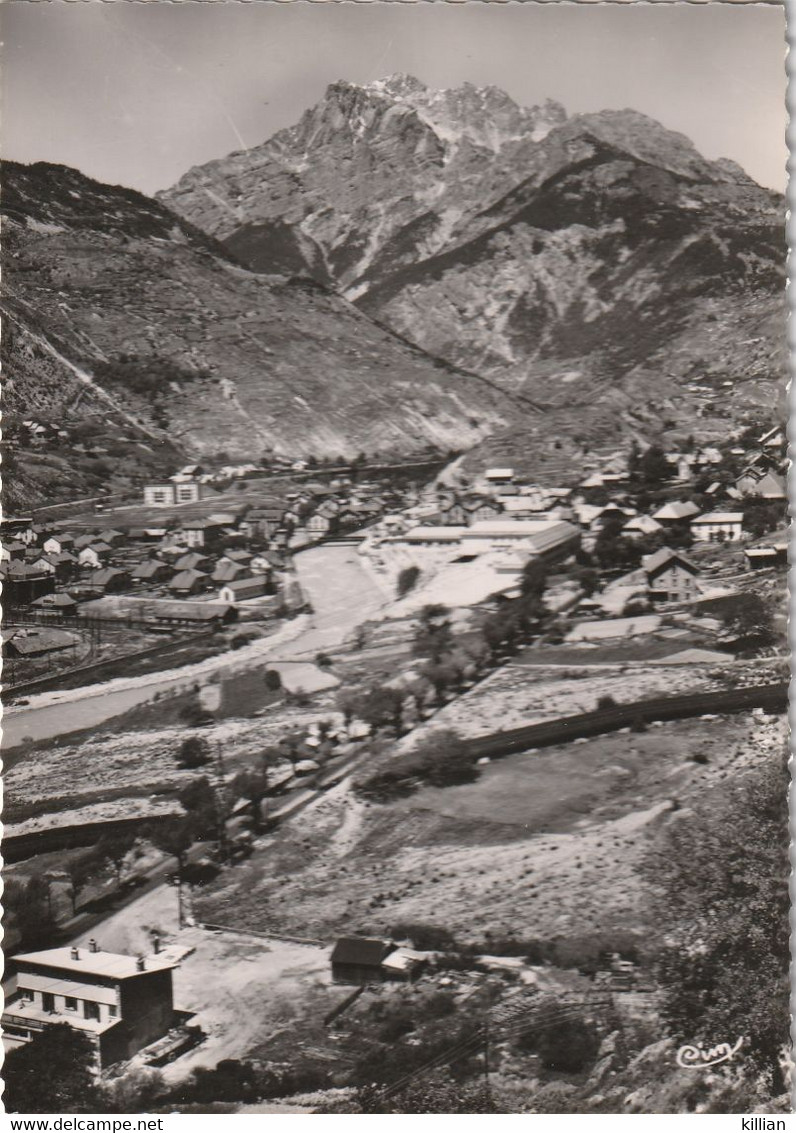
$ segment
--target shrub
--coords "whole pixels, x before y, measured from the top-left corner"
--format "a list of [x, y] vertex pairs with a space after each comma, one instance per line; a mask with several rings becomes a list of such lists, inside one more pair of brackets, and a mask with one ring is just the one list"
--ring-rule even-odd
[[282, 682], [280, 673], [276, 670], [272, 669], [266, 669], [264, 676], [265, 684], [268, 691], [277, 692], [282, 688]]
[[585, 1020], [562, 1020], [531, 1028], [521, 1035], [517, 1045], [523, 1050], [537, 1054], [545, 1068], [554, 1071], [569, 1073], [580, 1073], [592, 1065], [597, 1057], [600, 1045], [600, 1036], [595, 1026]]
[[200, 737], [188, 737], [181, 745], [178, 757], [178, 767], [185, 769], [195, 769], [207, 763], [210, 758], [206, 741]]
[[617, 707], [617, 703], [613, 696], [609, 694], [598, 697], [597, 703], [597, 710], [605, 710]]
[[411, 941], [412, 947], [420, 951], [447, 951], [455, 949], [456, 941], [450, 930], [441, 926], [418, 922], [398, 922], [391, 927], [391, 936], [397, 940], [407, 939]]
[[402, 598], [414, 588], [420, 576], [420, 571], [417, 566], [413, 565], [405, 568], [399, 573], [397, 583], [397, 594], [398, 598]]

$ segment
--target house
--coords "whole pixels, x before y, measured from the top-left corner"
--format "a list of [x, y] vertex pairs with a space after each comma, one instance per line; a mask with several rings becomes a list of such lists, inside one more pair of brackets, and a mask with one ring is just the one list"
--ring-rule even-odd
[[212, 559], [207, 556], [194, 552], [189, 552], [179, 557], [174, 564], [176, 569], [180, 571], [187, 570], [193, 570], [205, 572], [209, 571], [212, 566]]
[[450, 499], [440, 503], [438, 510], [441, 524], [445, 526], [464, 526], [468, 524], [470, 520], [469, 514], [465, 509], [463, 502], [457, 499]]
[[234, 564], [246, 566], [252, 562], [254, 556], [251, 552], [240, 549], [232, 549], [225, 552], [219, 562], [220, 563], [227, 561]]
[[701, 515], [691, 521], [691, 531], [694, 539], [698, 541], [716, 543], [741, 540], [742, 534], [743, 512], [724, 512], [716, 511]]
[[495, 518], [502, 512], [508, 517], [519, 519], [524, 518], [531, 518], [544, 509], [544, 504], [541, 496], [521, 494], [517, 496], [502, 497], [497, 513], [491, 516], [484, 516], [478, 515], [475, 519], [488, 518]]
[[655, 534], [663, 530], [662, 525], [650, 516], [644, 515], [636, 515], [627, 521], [622, 528], [622, 534], [630, 538], [637, 538]]
[[664, 546], [655, 553], [642, 558], [642, 568], [645, 574], [652, 601], [679, 602], [691, 601], [700, 595], [700, 590], [698, 585], [699, 569], [684, 556]]
[[81, 568], [90, 569], [98, 569], [104, 565], [108, 558], [111, 552], [111, 548], [104, 544], [98, 544], [84, 547], [79, 551], [78, 561]]
[[773, 546], [758, 546], [760, 547], [749, 548], [744, 551], [748, 566], [750, 570], [759, 570], [777, 565], [778, 557], [777, 552]]
[[16, 987], [6, 1002], [2, 1017], [3, 1039], [8, 1050], [22, 1046], [50, 1025], [65, 1023], [86, 1035], [94, 1046], [99, 1070], [130, 1058], [138, 1051], [165, 1036], [178, 1020], [174, 1007], [172, 973], [179, 962], [157, 948], [153, 954], [138, 957], [103, 951], [92, 939], [87, 947], [63, 947], [17, 955], [9, 961]]
[[464, 522], [468, 524], [484, 520], [491, 520], [500, 516], [503, 510], [511, 510], [505, 507], [505, 503], [515, 503], [515, 498], [507, 497], [504, 503], [500, 503], [495, 500], [485, 497], [466, 500], [463, 502]]
[[362, 985], [373, 982], [382, 982], [386, 974], [382, 966], [384, 960], [396, 950], [394, 945], [381, 939], [361, 937], [343, 937], [337, 941], [331, 955], [332, 978], [335, 983]]
[[47, 538], [42, 545], [42, 549], [45, 553], [56, 555], [69, 550], [73, 547], [75, 541], [74, 536], [63, 534], [61, 535], [54, 535]]
[[168, 589], [177, 595], [196, 594], [204, 590], [209, 580], [207, 573], [191, 569], [178, 572], [168, 583]]
[[784, 481], [781, 477], [772, 472], [767, 472], [759, 479], [750, 494], [762, 499], [773, 500], [785, 500], [787, 497], [787, 492]]
[[309, 517], [306, 524], [306, 530], [311, 533], [317, 536], [324, 536], [329, 534], [333, 525], [333, 519], [319, 511]]
[[424, 954], [406, 947], [400, 947], [391, 952], [383, 961], [381, 966], [386, 978], [390, 980], [397, 980], [411, 983], [421, 975], [428, 962], [428, 957]]
[[124, 543], [126, 539], [125, 533], [114, 529], [105, 529], [99, 533], [98, 539], [111, 547], [115, 547]]
[[94, 620], [137, 622], [159, 625], [190, 625], [197, 624], [210, 626], [227, 624], [236, 620], [239, 614], [233, 606], [212, 601], [197, 601], [125, 596], [108, 596], [85, 602], [80, 609], [80, 615]]
[[247, 566], [242, 564], [238, 564], [225, 560], [220, 560], [211, 576], [211, 581], [215, 583], [227, 583], [238, 580], [245, 577], [250, 573]]
[[410, 529], [404, 534], [392, 537], [393, 541], [413, 544], [426, 545], [453, 544], [458, 543], [467, 528], [462, 526], [427, 526], [421, 525]]
[[175, 482], [173, 485], [175, 496], [176, 505], [199, 502], [207, 497], [209, 493], [204, 484], [198, 481], [191, 481], [187, 482]]
[[148, 506], [174, 506], [176, 502], [176, 485], [169, 482], [158, 482], [150, 484], [144, 486], [144, 504]]
[[210, 546], [216, 543], [220, 539], [223, 525], [210, 520], [197, 520], [184, 523], [179, 534], [180, 539], [190, 548]]
[[2, 543], [2, 561], [8, 561], [18, 559], [25, 559], [26, 547], [24, 543], [14, 540]]
[[498, 485], [511, 483], [515, 477], [514, 469], [510, 468], [490, 468], [485, 471], [484, 480], [490, 485]]
[[181, 469], [175, 474], [169, 478], [172, 482], [177, 483], [188, 482], [199, 478], [207, 473], [207, 469], [200, 464], [189, 464]]
[[56, 565], [46, 556], [38, 555], [29, 559], [30, 565], [40, 572], [45, 574], [49, 574], [55, 577], [57, 573]]
[[173, 573], [172, 567], [165, 563], [155, 560], [147, 560], [136, 565], [131, 572], [132, 581], [144, 583], [154, 583], [166, 581]]
[[97, 541], [97, 535], [95, 534], [87, 533], [74, 538], [73, 549], [76, 553], [90, 546]]
[[27, 544], [36, 540], [32, 528], [32, 517], [18, 517], [8, 516], [0, 519], [0, 537], [5, 544], [10, 539]]
[[695, 516], [699, 515], [700, 508], [691, 501], [673, 501], [664, 505], [652, 514], [652, 518], [663, 526], [680, 523], [691, 520]]
[[126, 571], [114, 568], [103, 568], [93, 572], [89, 577], [88, 584], [99, 591], [106, 593], [117, 593], [129, 589], [131, 585], [131, 575]]
[[15, 628], [2, 630], [2, 653], [5, 658], [35, 658], [70, 649], [75, 650], [80, 640], [78, 635], [61, 630], [46, 628]]
[[7, 608], [27, 605], [42, 596], [53, 593], [55, 589], [55, 579], [53, 575], [40, 570], [32, 564], [14, 560], [9, 563], [0, 564], [0, 576], [3, 585], [2, 594], [3, 603]]
[[282, 522], [285, 509], [281, 506], [252, 509], [239, 524], [240, 530], [252, 536], [261, 535], [267, 538], [273, 535], [280, 526]]
[[219, 589], [218, 601], [235, 605], [240, 602], [265, 596], [269, 591], [269, 578], [265, 575], [258, 576], [230, 581]]
[[69, 594], [61, 593], [48, 594], [36, 599], [32, 604], [36, 609], [45, 612], [51, 613], [60, 617], [67, 617], [75, 614], [77, 607], [77, 602]]

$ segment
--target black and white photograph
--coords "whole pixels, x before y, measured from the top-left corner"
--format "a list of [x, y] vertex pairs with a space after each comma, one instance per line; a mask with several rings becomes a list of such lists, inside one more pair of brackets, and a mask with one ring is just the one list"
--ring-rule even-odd
[[773, 1115], [751, 1129], [784, 1130], [795, 1082], [789, 1035], [788, 596], [785, 12], [778, 4], [352, 3], [6, 2], [3, 8], [2, 314], [3, 1104], [7, 1114], [92, 1115], [173, 1115]]

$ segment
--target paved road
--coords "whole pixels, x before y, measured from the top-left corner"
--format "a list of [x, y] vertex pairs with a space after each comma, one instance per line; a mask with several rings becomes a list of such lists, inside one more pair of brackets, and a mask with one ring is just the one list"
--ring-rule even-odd
[[315, 612], [297, 624], [289, 623], [268, 638], [260, 639], [244, 649], [223, 654], [182, 670], [170, 670], [167, 674], [115, 680], [98, 685], [32, 696], [30, 707], [6, 710], [3, 717], [3, 749], [7, 751], [27, 739], [51, 738], [98, 725], [153, 697], [158, 692], [168, 692], [202, 679], [216, 670], [241, 669], [273, 660], [283, 662], [311, 659], [319, 652], [339, 645], [356, 625], [372, 616], [386, 601], [385, 595], [364, 568], [354, 547], [320, 545], [296, 555], [295, 561], [298, 579]]

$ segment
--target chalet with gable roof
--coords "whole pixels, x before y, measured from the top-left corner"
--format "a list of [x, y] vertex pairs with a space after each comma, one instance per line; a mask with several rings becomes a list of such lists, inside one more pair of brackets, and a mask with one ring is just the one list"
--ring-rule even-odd
[[681, 554], [667, 547], [663, 547], [654, 553], [643, 557], [642, 565], [651, 599], [655, 602], [685, 602], [693, 600], [701, 594], [698, 584], [699, 570], [691, 561]]

